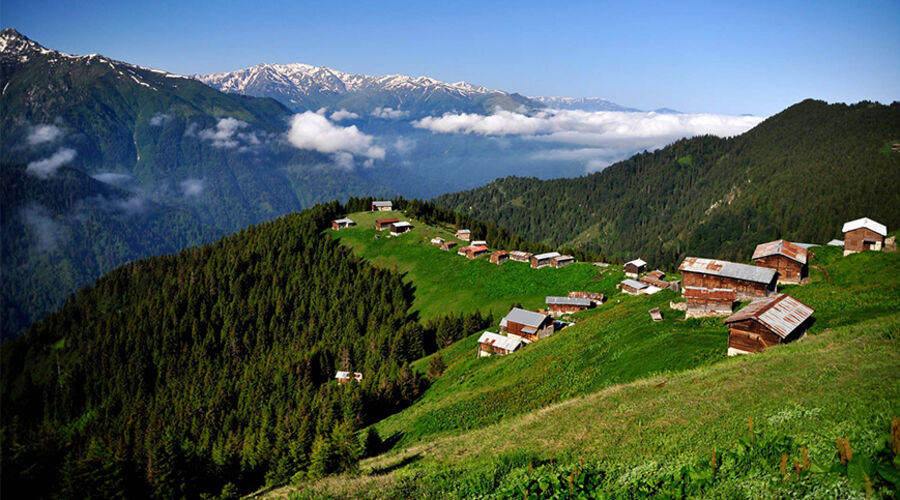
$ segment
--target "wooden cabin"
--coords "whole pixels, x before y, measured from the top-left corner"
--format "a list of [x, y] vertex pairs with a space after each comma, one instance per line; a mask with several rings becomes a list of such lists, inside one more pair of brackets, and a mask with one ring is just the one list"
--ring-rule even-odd
[[728, 356], [758, 352], [770, 346], [789, 342], [802, 338], [810, 324], [814, 309], [792, 297], [784, 294], [779, 294], [757, 300], [724, 320], [729, 329]]
[[476, 240], [472, 242], [471, 241], [471, 246], [488, 246], [486, 241], [484, 240]]
[[686, 302], [685, 317], [690, 318], [725, 316], [732, 314], [736, 295], [734, 289], [711, 289], [699, 287], [684, 287], [683, 294]]
[[549, 252], [547, 253], [539, 254], [531, 256], [531, 267], [536, 269], [548, 266], [552, 264], [551, 259], [562, 256], [557, 252]]
[[435, 237], [430, 240], [430, 244], [436, 246], [442, 246], [445, 242], [444, 238], [439, 237]]
[[457, 246], [457, 242], [447, 241], [442, 244], [441, 245], [441, 250], [445, 251], [449, 251], [453, 248]]
[[647, 263], [641, 259], [636, 259], [625, 263], [624, 268], [625, 273], [626, 277], [629, 277], [635, 279], [642, 273], [645, 272]]
[[516, 351], [523, 346], [523, 340], [501, 335], [495, 333], [486, 331], [480, 337], [478, 341], [479, 346], [478, 353], [478, 357], [485, 357], [495, 355], [506, 355]]
[[592, 300], [586, 298], [568, 297], [547, 296], [544, 301], [547, 304], [549, 313], [553, 316], [559, 316], [565, 314], [582, 311], [588, 309], [593, 308], [595, 304]]
[[555, 332], [553, 319], [549, 315], [517, 308], [513, 308], [500, 322], [500, 326], [501, 332], [507, 333], [509, 337], [515, 338], [527, 342], [533, 342], [551, 335]]
[[399, 222], [399, 219], [395, 218], [387, 218], [385, 219], [380, 219], [376, 220], [375, 225], [375, 229], [379, 231], [390, 229], [391, 224]]
[[500, 265], [507, 261], [509, 257], [508, 253], [504, 249], [499, 251], [495, 251], [490, 254], [490, 262], [494, 264]]
[[343, 219], [332, 220], [332, 230], [338, 230], [354, 226], [357, 224], [354, 221], [348, 218], [341, 218]]
[[647, 273], [647, 277], [648, 277], [660, 280], [664, 280], [666, 273], [658, 269]]
[[844, 234], [844, 255], [867, 250], [881, 251], [883, 247], [885, 238], [887, 234], [887, 226], [865, 217], [845, 223], [842, 230]]
[[475, 259], [485, 255], [489, 253], [489, 248], [482, 246], [463, 246], [465, 247], [460, 247], [457, 251], [458, 254], [466, 257], [469, 259]]
[[752, 259], [756, 266], [772, 269], [778, 272], [778, 283], [799, 284], [808, 276], [808, 254], [807, 249], [789, 241], [779, 240], [758, 245], [753, 254]]
[[737, 300], [750, 300], [766, 297], [775, 293], [777, 281], [777, 271], [768, 268], [736, 263], [721, 260], [686, 257], [679, 268], [683, 276], [683, 287], [689, 287], [731, 289], [735, 291]]
[[415, 227], [405, 220], [401, 222], [395, 222], [390, 225], [390, 231], [391, 235], [396, 236], [410, 231]]
[[393, 210], [391, 201], [372, 201], [371, 211], [389, 211]]
[[572, 291], [568, 292], [568, 297], [577, 298], [584, 298], [592, 301], [596, 305], [602, 305], [606, 299], [604, 294], [596, 292]]
[[464, 241], [470, 241], [471, 237], [471, 231], [467, 229], [458, 229], [456, 232], [456, 238], [460, 239]]
[[335, 376], [335, 379], [340, 383], [348, 383], [351, 379], [357, 382], [361, 382], [363, 379], [363, 374], [358, 372], [338, 371]]
[[509, 254], [510, 259], [517, 262], [529, 262], [533, 254], [529, 252], [521, 251], [510, 251]]
[[571, 264], [575, 262], [574, 257], [567, 255], [560, 255], [550, 259], [550, 265], [555, 268], [561, 268]]
[[638, 295], [644, 293], [649, 287], [648, 285], [632, 279], [627, 279], [622, 281], [620, 286], [622, 291], [631, 295]]
[[662, 321], [663, 317], [659, 307], [654, 307], [656, 308], [653, 308], [648, 311], [651, 317], [652, 321], [657, 322]]

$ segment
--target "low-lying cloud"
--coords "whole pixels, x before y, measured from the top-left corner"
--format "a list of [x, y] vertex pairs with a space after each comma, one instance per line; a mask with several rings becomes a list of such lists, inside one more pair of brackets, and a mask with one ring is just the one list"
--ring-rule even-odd
[[64, 237], [64, 227], [50, 213], [44, 206], [34, 203], [32, 203], [20, 208], [19, 215], [24, 225], [30, 229], [34, 238], [32, 250], [41, 253], [52, 251]]
[[347, 119], [356, 119], [360, 117], [357, 113], [351, 112], [345, 109], [341, 109], [332, 113], [330, 116], [330, 119], [335, 122], [341, 121]]
[[391, 108], [392, 107], [376, 107], [373, 111], [372, 116], [379, 118], [392, 120], [399, 119], [403, 118], [409, 115], [409, 112]]
[[353, 155], [363, 156], [371, 160], [385, 158], [385, 149], [373, 144], [373, 137], [362, 132], [355, 126], [343, 127], [333, 123], [321, 113], [307, 112], [293, 116], [287, 135], [288, 141], [297, 148], [314, 150], [324, 153], [333, 154], [335, 163], [339, 168], [349, 169], [353, 167]]
[[97, 180], [108, 184], [119, 185], [124, 184], [130, 181], [134, 177], [131, 175], [122, 173], [108, 172], [102, 172], [90, 176]]
[[63, 134], [62, 130], [57, 126], [50, 124], [44, 124], [31, 127], [25, 141], [30, 145], [34, 146], [40, 144], [54, 141], [62, 136]]
[[199, 126], [195, 123], [190, 124], [185, 132], [186, 137], [195, 135], [201, 139], [209, 141], [213, 147], [230, 149], [240, 147], [239, 151], [245, 151], [261, 144], [261, 141], [255, 132], [243, 132], [242, 130], [249, 127], [248, 123], [231, 117], [219, 118], [215, 128], [198, 130]]
[[76, 156], [76, 150], [69, 148], [60, 148], [57, 152], [47, 158], [29, 163], [26, 168], [26, 173], [42, 179], [46, 179], [52, 177], [60, 167], [72, 161]]
[[162, 126], [166, 122], [172, 119], [172, 115], [166, 113], [158, 112], [151, 116], [149, 121], [149, 125], [155, 127]]
[[179, 182], [183, 197], [195, 197], [201, 195], [205, 189], [205, 183], [203, 179], [193, 178], [189, 178]]

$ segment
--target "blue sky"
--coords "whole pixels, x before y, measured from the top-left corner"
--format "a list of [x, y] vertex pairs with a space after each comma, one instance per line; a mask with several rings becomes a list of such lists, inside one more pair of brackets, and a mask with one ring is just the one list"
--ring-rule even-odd
[[3, 0], [0, 4], [0, 25], [15, 28], [47, 47], [78, 54], [99, 53], [118, 59], [183, 74], [229, 71], [264, 62], [304, 62], [358, 73], [428, 75], [442, 80], [470, 82], [529, 95], [595, 96], [642, 109], [666, 107], [692, 112], [770, 115], [806, 97], [845, 102], [867, 99], [889, 102], [900, 97], [900, 1], [740, 2], [490, 2], [296, 1], [270, 2], [121, 2], [101, 1]]

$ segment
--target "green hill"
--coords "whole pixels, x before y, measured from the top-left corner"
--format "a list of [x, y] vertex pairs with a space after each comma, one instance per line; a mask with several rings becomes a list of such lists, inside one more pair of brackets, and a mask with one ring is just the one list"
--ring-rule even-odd
[[531, 178], [504, 178], [474, 190], [440, 196], [435, 203], [503, 226], [530, 239], [556, 245], [577, 246], [628, 260], [638, 255], [651, 262], [672, 268], [687, 254], [732, 259], [744, 259], [757, 243], [777, 239], [822, 243], [839, 236], [842, 222], [866, 216], [896, 228], [900, 221], [900, 155], [890, 152], [890, 144], [900, 141], [900, 102], [884, 105], [864, 101], [850, 106], [807, 100], [782, 111], [740, 136], [725, 139], [709, 136], [680, 140], [657, 151], [641, 153], [594, 174], [574, 179], [539, 180]]

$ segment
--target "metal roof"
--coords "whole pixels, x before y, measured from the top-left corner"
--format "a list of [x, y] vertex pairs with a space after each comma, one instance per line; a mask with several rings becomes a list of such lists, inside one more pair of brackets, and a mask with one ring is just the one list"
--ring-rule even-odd
[[513, 351], [521, 347], [522, 341], [495, 333], [485, 331], [480, 337], [478, 341], [479, 344], [486, 344], [506, 350]]
[[458, 229], [457, 232], [459, 234], [469, 234], [470, 232], [470, 230], [466, 229]]
[[638, 267], [645, 266], [647, 265], [647, 262], [643, 261], [643, 260], [639, 258], [625, 263], [624, 265], [626, 266], [630, 264], [632, 264]]
[[829, 246], [835, 246], [842, 247], [845, 245], [844, 244], [843, 240], [833, 239], [826, 244]]
[[522, 251], [511, 251], [509, 255], [514, 256], [522, 258], [527, 258], [531, 256], [532, 254], [528, 252]]
[[847, 222], [843, 226], [842, 232], [845, 233], [862, 228], [867, 228], [883, 236], [887, 236], [887, 226], [865, 217]]
[[485, 246], [481, 245], [471, 245], [473, 246], [465, 247], [475, 252], [481, 252], [490, 250]]
[[356, 223], [352, 220], [348, 218], [342, 218], [340, 219], [333, 220], [335, 221], [333, 222], [350, 224], [354, 224]]
[[569, 255], [561, 255], [559, 256], [554, 258], [558, 261], [573, 260], [574, 260], [574, 257]]
[[753, 254], [752, 259], [754, 260], [774, 255], [782, 255], [798, 262], [802, 264], [806, 264], [808, 258], [806, 249], [786, 240], [778, 240], [770, 242], [764, 243], [757, 246]]
[[655, 270], [648, 273], [647, 276], [651, 278], [656, 278], [654, 279], [662, 280], [665, 276], [665, 272], [664, 272], [660, 270]]
[[335, 379], [343, 379], [350, 378], [350, 373], [346, 371], [338, 371], [335, 376]]
[[592, 305], [592, 301], [586, 298], [569, 297], [547, 296], [545, 299], [545, 303], [549, 305], [568, 305], [588, 307]]
[[392, 224], [393, 226], [398, 227], [410, 227], [412, 226], [408, 221], [405, 221], [401, 222], [396, 222]]
[[648, 287], [648, 285], [632, 279], [627, 279], [623, 281], [622, 280], [622, 285], [626, 285], [639, 290]]
[[802, 248], [807, 249], [821, 246], [821, 245], [813, 243], [809, 243], [791, 242], [795, 245]]
[[390, 201], [373, 201], [373, 205], [377, 207], [392, 207], [392, 202]]
[[777, 272], [773, 269], [712, 259], [690, 257], [686, 257], [680, 266], [679, 270], [736, 279], [768, 284], [773, 281]]
[[487, 244], [487, 242], [483, 240], [477, 240], [471, 243], [474, 246], [486, 246]]
[[545, 321], [548, 316], [544, 314], [513, 307], [504, 319], [507, 323], [511, 322], [534, 327], [538, 327]]
[[549, 253], [537, 254], [539, 255], [535, 255], [532, 257], [538, 260], [543, 260], [561, 256], [561, 254], [557, 252], [547, 252]]
[[782, 338], [786, 338], [815, 312], [813, 308], [788, 295], [778, 294], [773, 296], [757, 300], [724, 320], [725, 324], [749, 319], [753, 319], [761, 323]]
[[382, 225], [383, 224], [398, 222], [400, 220], [396, 218], [386, 218], [384, 219], [380, 219], [376, 220], [376, 224]]

